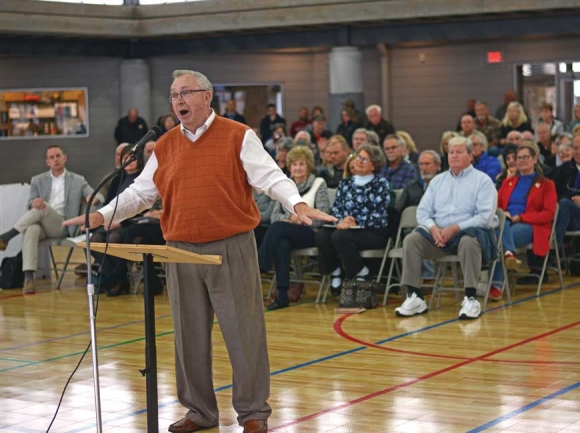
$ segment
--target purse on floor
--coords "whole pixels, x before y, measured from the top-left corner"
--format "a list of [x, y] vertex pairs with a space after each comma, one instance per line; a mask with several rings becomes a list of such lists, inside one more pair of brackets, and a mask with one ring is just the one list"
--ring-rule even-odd
[[347, 279], [342, 283], [340, 298], [338, 308], [361, 308], [370, 309], [375, 308], [377, 304], [376, 291], [376, 283], [373, 281], [361, 281], [354, 279]]

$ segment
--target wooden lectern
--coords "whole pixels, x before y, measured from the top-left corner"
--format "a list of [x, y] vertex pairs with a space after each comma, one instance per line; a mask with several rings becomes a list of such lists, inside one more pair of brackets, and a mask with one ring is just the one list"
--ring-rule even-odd
[[[147, 275], [154, 262], [169, 263], [184, 263], [210, 265], [221, 265], [223, 257], [214, 255], [201, 255], [169, 246], [151, 245], [90, 243], [91, 250], [133, 261], [141, 260], [143, 264], [145, 313], [146, 367], [139, 372], [146, 377], [147, 409], [148, 433], [158, 433], [158, 403], [156, 350], [155, 335], [155, 318], [154, 295], [149, 289]], [[86, 248], [86, 243], [82, 242], [77, 245], [82, 248]]]

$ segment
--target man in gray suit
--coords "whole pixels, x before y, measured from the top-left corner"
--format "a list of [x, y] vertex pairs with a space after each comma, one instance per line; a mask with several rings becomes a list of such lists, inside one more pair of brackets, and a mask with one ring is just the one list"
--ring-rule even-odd
[[[25, 275], [24, 294], [30, 294], [35, 292], [34, 281], [34, 273], [37, 269], [38, 255], [38, 242], [45, 238], [63, 238], [68, 235], [73, 236], [76, 230], [74, 226], [66, 228], [62, 226], [63, 220], [78, 216], [82, 199], [88, 199], [93, 190], [84, 177], [66, 170], [65, 166], [67, 158], [60, 145], [53, 145], [47, 148], [46, 161], [50, 171], [34, 176], [31, 181], [29, 204], [29, 210], [20, 218], [12, 229], [0, 235], [0, 250], [5, 250], [10, 240], [19, 234], [23, 233], [23, 270]], [[98, 195], [96, 200], [103, 201], [102, 196]]]

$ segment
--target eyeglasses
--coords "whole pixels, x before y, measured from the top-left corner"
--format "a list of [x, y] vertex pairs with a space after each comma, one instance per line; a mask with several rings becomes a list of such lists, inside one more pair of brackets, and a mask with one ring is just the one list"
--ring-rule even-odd
[[355, 158], [356, 161], [360, 161], [361, 163], [366, 164], [370, 162], [371, 161], [367, 158], [360, 155], [357, 155]]
[[517, 156], [516, 159], [518, 161], [526, 161], [530, 159], [532, 157], [529, 155], [520, 155], [522, 156]]
[[191, 98], [195, 92], [204, 92], [208, 90], [204, 89], [197, 89], [195, 90], [184, 90], [178, 93], [171, 93], [168, 98], [170, 102], [176, 101], [178, 100], [180, 96], [185, 100]]
[[389, 147], [385, 147], [384, 150], [388, 152], [389, 151], [393, 151], [398, 149], [400, 147], [398, 146], [391, 146]]

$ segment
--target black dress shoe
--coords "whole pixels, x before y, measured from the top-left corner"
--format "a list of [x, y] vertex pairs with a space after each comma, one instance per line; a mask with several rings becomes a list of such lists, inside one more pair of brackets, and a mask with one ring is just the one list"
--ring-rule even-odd
[[289, 305], [289, 301], [285, 302], [274, 301], [266, 307], [268, 311], [272, 311], [288, 307]]

